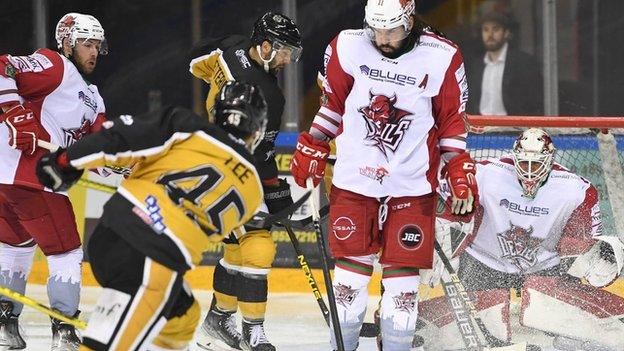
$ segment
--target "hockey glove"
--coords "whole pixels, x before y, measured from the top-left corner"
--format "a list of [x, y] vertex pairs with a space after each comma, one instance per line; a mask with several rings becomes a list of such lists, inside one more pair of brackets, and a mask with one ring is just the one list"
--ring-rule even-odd
[[614, 236], [607, 236], [603, 235], [595, 238], [599, 240], [590, 250], [576, 258], [574, 262], [567, 273], [578, 278], [584, 278], [587, 282], [593, 286], [601, 288], [610, 285], [618, 278], [624, 267], [624, 244], [621, 240]]
[[275, 185], [263, 185], [264, 195], [264, 201], [268, 208], [269, 213], [273, 214], [278, 212], [287, 207], [293, 204], [293, 200], [291, 195], [289, 183], [284, 179], [278, 179], [278, 183]]
[[7, 124], [9, 133], [9, 144], [11, 148], [21, 150], [27, 155], [31, 155], [35, 152], [38, 138], [41, 133], [42, 128], [40, 124], [37, 120], [32, 110], [25, 108], [21, 105], [16, 105], [4, 113], [5, 123]]
[[442, 175], [447, 181], [452, 194], [451, 212], [454, 214], [466, 214], [472, 212], [478, 200], [478, 190], [475, 176], [476, 172], [475, 162], [466, 151], [452, 158], [442, 169]]
[[83, 171], [75, 168], [69, 164], [69, 161], [66, 153], [64, 149], [60, 149], [52, 153], [45, 154], [38, 162], [36, 172], [38, 178], [42, 185], [56, 192], [66, 191], [79, 180], [82, 175]]
[[297, 145], [290, 164], [290, 169], [296, 183], [305, 189], [307, 179], [312, 178], [315, 188], [322, 180], [330, 150], [329, 144], [325, 141], [316, 139], [307, 132], [302, 132], [298, 139]]

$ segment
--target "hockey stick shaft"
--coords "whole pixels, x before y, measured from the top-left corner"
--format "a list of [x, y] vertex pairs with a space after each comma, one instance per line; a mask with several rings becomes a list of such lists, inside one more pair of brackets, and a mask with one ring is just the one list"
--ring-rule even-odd
[[[299, 242], [293, 229], [291, 226], [284, 223], [281, 223], [288, 234], [294, 249], [297, 256], [298, 262], [302, 269], [310, 286], [328, 327], [330, 324], [330, 313], [322, 297], [315, 278], [302, 250], [301, 250]], [[373, 323], [364, 322], [360, 331], [360, 337], [367, 337], [365, 338], [377, 337], [379, 333], [379, 327]]]
[[[330, 316], [333, 327], [333, 330], [337, 345], [338, 351], [345, 351], [341, 328], [338, 318], [336, 302], [331, 277], [329, 270], [329, 265], [325, 243], [325, 241], [320, 224], [320, 215], [313, 198], [311, 197], [309, 202], [312, 210], [313, 223], [317, 238], [317, 242], [321, 254], [323, 274], [327, 293], [330, 312]], [[306, 184], [309, 191], [313, 191], [314, 187], [312, 179], [308, 177]]]
[[82, 320], [75, 318], [68, 317], [59, 312], [44, 305], [37, 301], [12, 290], [5, 287], [0, 287], [0, 295], [3, 295], [15, 301], [23, 304], [41, 312], [51, 317], [55, 318], [72, 325], [80, 329], [84, 329], [87, 327], [87, 323]]
[[329, 322], [330, 314], [328, 309], [323, 299], [315, 279], [304, 255], [300, 247], [299, 242], [294, 231], [290, 225], [284, 225], [285, 230], [288, 234], [298, 259], [299, 264], [303, 270], [315, 298], [317, 302], [325, 320], [329, 327]]
[[[482, 339], [474, 339], [476, 335], [472, 336], [466, 328], [459, 327], [460, 332], [468, 350], [481, 350], [483, 346], [488, 347], [495, 347], [512, 346], [515, 344], [499, 339], [491, 334], [479, 316], [476, 308], [474, 304], [470, 299], [467, 291], [440, 245], [438, 241], [434, 239], [434, 247], [450, 276], [450, 282], [443, 282], [447, 296], [457, 294], [461, 301], [461, 305], [468, 311], [462, 311], [462, 315], [471, 317], [477, 325], [479, 330], [485, 339], [484, 343]], [[464, 322], [459, 319], [458, 314], [454, 314], [458, 325]], [[519, 345], [517, 350], [524, 350], [527, 348]], [[453, 304], [454, 309], [459, 310], [459, 308]], [[471, 322], [470, 327], [474, 330]], [[477, 345], [475, 346], [475, 341]]]

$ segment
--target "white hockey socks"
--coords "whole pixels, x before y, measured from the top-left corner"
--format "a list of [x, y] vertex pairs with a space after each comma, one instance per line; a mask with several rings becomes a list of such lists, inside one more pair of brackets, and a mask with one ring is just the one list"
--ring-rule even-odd
[[420, 282], [420, 276], [416, 275], [382, 278], [382, 284], [384, 288], [384, 292], [382, 296], [381, 305], [380, 323], [383, 347], [383, 351], [406, 351], [410, 350], [415, 331], [418, 314], [418, 289]]
[[52, 308], [56, 309], [68, 316], [73, 316], [77, 311], [80, 299], [81, 277], [81, 267], [83, 256], [83, 249], [80, 247], [66, 253], [48, 256], [49, 276], [47, 284], [48, 295]]
[[[31, 270], [36, 246], [26, 247], [18, 247], [2, 244], [0, 247], [0, 285], [7, 288], [24, 295], [29, 274]], [[14, 302], [13, 314], [18, 315], [21, 313], [23, 306], [21, 303]], [[8, 299], [1, 297], [0, 301], [8, 301]]]

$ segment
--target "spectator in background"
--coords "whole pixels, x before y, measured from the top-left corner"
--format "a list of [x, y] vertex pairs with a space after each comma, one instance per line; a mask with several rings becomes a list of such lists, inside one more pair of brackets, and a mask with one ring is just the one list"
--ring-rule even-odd
[[468, 114], [495, 115], [543, 115], [543, 81], [539, 64], [534, 57], [513, 47], [510, 42], [513, 37], [512, 20], [508, 15], [498, 12], [491, 12], [482, 19], [480, 27], [482, 40], [485, 50], [484, 59], [474, 58], [470, 60], [466, 60], [470, 90], [470, 97], [467, 108]]

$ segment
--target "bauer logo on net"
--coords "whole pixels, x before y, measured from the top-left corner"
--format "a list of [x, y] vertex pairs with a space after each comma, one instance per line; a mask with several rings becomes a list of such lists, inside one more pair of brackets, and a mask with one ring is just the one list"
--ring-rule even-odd
[[419, 226], [412, 224], [408, 224], [402, 228], [399, 232], [399, 243], [404, 249], [412, 251], [420, 248], [422, 244], [423, 240], [423, 232]]
[[345, 216], [341, 216], [336, 219], [332, 224], [332, 231], [335, 237], [339, 240], [343, 241], [348, 239], [357, 229], [356, 225], [351, 218]]

